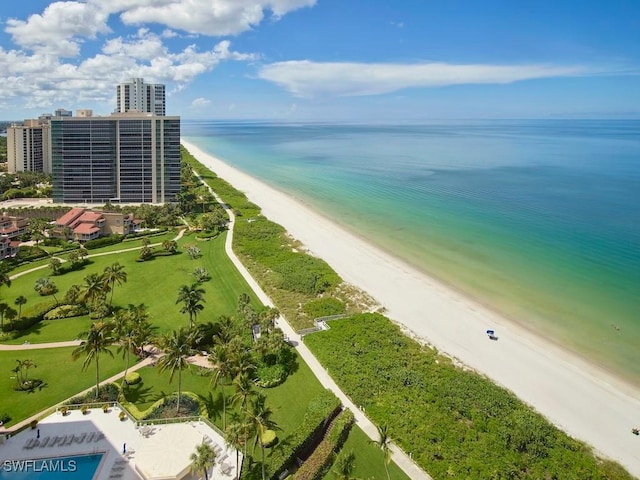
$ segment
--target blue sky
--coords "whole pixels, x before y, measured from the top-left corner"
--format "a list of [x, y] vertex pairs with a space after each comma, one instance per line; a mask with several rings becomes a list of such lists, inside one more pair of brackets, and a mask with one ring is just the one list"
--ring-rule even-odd
[[115, 106], [115, 84], [136, 75], [168, 86], [167, 112], [188, 119], [262, 119], [286, 121], [405, 121], [469, 118], [640, 118], [640, 3], [636, 0], [499, 0], [107, 0], [61, 1], [32, 0], [3, 3], [0, 12], [0, 119], [23, 119], [59, 108], [93, 108], [97, 114], [109, 114]]

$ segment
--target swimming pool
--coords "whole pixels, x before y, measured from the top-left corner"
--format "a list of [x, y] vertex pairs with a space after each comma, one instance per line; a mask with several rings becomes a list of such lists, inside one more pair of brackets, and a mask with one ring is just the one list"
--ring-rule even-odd
[[103, 453], [94, 454], [19, 460], [7, 460], [0, 462], [0, 480], [87, 480], [92, 479], [103, 456]]

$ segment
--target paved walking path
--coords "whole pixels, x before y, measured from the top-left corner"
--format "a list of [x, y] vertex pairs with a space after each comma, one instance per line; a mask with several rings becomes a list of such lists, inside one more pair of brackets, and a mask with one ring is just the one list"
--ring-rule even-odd
[[[354, 414], [356, 422], [369, 438], [375, 441], [380, 440], [377, 428], [368, 418], [337, 385], [326, 370], [303, 342], [301, 338], [283, 317], [279, 317], [276, 321], [276, 325], [282, 330], [300, 355], [308, 365], [324, 387], [329, 389], [335, 393], [346, 408], [350, 409]], [[225, 251], [238, 270], [263, 304], [270, 307], [276, 307], [271, 300], [254, 279], [232, 250], [233, 234], [233, 227], [235, 220], [235, 216], [233, 212], [202, 179], [196, 171], [193, 172], [203, 184], [207, 186], [216, 199], [226, 210], [230, 219], [228, 232], [225, 244]], [[394, 444], [391, 444], [392, 460], [411, 478], [415, 480], [433, 480], [430, 476], [419, 467], [404, 451]]]
[[[133, 247], [125, 249], [121, 249], [113, 251], [91, 254], [87, 255], [87, 258], [90, 258], [103, 256], [123, 253], [138, 250], [140, 250], [144, 247], [141, 246], [137, 247]], [[23, 271], [10, 276], [11, 281], [32, 272], [44, 269], [49, 268], [49, 264], [46, 264]], [[184, 235], [185, 229], [181, 228], [176, 236], [173, 240], [178, 241]], [[56, 258], [62, 262], [60, 263], [65, 263], [68, 261], [66, 259], [55, 256], [50, 257], [52, 258]], [[154, 247], [162, 245], [161, 243], [157, 243], [153, 244], [150, 244], [149, 247]]]
[[27, 343], [12, 345], [4, 344], [0, 344], [0, 351], [14, 351], [25, 350], [48, 349], [66, 347], [77, 346], [81, 344], [81, 340], [74, 340], [72, 341], [55, 342], [43, 343], [34, 343], [36, 344]]

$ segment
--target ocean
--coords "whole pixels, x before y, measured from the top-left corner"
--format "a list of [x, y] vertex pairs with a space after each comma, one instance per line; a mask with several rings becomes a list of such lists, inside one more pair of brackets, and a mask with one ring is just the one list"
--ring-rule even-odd
[[183, 122], [183, 138], [231, 165], [295, 197], [378, 246], [537, 333], [565, 347], [634, 384], [640, 385], [640, 154], [640, 120], [543, 120], [539, 121], [481, 121], [418, 125], [290, 124], [204, 121]]

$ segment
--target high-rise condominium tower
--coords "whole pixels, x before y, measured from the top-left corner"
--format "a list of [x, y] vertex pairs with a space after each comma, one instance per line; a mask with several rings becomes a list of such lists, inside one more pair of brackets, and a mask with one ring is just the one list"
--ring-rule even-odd
[[150, 202], [154, 203], [173, 202], [180, 191], [180, 117], [169, 117], [131, 111], [126, 113], [117, 113], [107, 117], [56, 117], [51, 120], [51, 156], [53, 179], [53, 199], [55, 203], [105, 203], [109, 201], [128, 203]]
[[143, 78], [132, 78], [131, 82], [127, 83], [122, 83], [117, 86], [117, 103], [116, 112], [123, 113], [134, 111], [150, 113], [160, 116], [164, 116], [166, 108], [165, 95], [165, 85], [161, 84], [145, 84]]
[[37, 120], [26, 120], [22, 125], [15, 124], [7, 129], [7, 167], [8, 173], [24, 172], [29, 171], [50, 173], [51, 171], [49, 152], [49, 142], [50, 140], [48, 123], [42, 123]]

